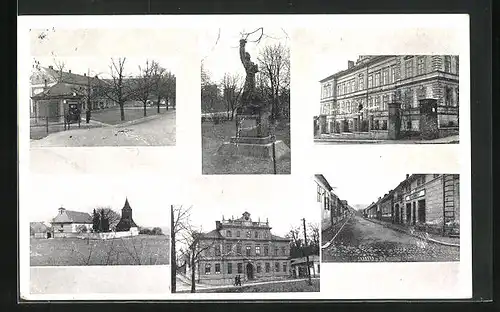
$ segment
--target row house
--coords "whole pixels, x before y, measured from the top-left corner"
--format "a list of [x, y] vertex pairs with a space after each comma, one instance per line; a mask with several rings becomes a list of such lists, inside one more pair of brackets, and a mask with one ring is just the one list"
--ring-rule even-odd
[[239, 275], [243, 280], [259, 280], [291, 276], [290, 257], [290, 239], [281, 237], [273, 234], [268, 221], [253, 221], [249, 213], [245, 211], [240, 218], [218, 221], [214, 230], [200, 235], [198, 245], [195, 249], [201, 252], [193, 269], [188, 261], [187, 273], [191, 274], [194, 268], [197, 282], [209, 284], [234, 284], [235, 275]]
[[353, 210], [348, 204], [346, 200], [341, 200], [333, 191], [333, 189], [326, 179], [322, 174], [316, 174], [314, 177], [316, 189], [316, 203], [322, 211], [322, 223], [321, 225], [322, 231], [326, 230], [339, 222], [349, 215]]
[[404, 225], [411, 226], [431, 232], [439, 233], [445, 235], [459, 235], [460, 213], [460, 180], [458, 174], [413, 174], [408, 176], [398, 186], [370, 205], [364, 211], [364, 216], [368, 218], [376, 218], [385, 221]]
[[399, 132], [416, 133], [426, 131], [428, 117], [435, 115], [437, 129], [450, 130], [458, 127], [459, 87], [459, 57], [450, 55], [384, 55], [382, 56], [360, 56], [356, 62], [348, 60], [348, 68], [320, 80], [321, 90], [319, 125], [319, 133], [340, 133], [369, 132], [381, 138], [390, 138], [389, 133], [392, 127], [397, 128], [396, 135], [400, 136]]

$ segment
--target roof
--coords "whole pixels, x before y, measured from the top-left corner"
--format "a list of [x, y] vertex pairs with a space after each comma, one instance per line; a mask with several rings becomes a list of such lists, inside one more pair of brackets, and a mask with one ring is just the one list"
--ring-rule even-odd
[[64, 82], [72, 84], [87, 84], [89, 79], [96, 79], [93, 77], [63, 71], [61, 74], [58, 70], [48, 67], [49, 68], [43, 67], [43, 70], [48, 74], [52, 76], [61, 82]]
[[43, 222], [30, 222], [30, 229], [31, 229], [36, 233], [41, 233], [45, 232], [49, 230], [49, 226], [45, 225], [45, 223]]
[[333, 189], [328, 182], [325, 177], [321, 174], [315, 174], [315, 178], [321, 183], [330, 191]]
[[89, 213], [68, 210], [64, 210], [63, 212], [59, 214], [54, 218], [53, 217], [52, 223], [92, 223], [92, 218]]
[[121, 209], [126, 209], [130, 210], [132, 209], [129, 204], [128, 199], [127, 197], [123, 208]]
[[36, 95], [32, 96], [32, 99], [57, 98], [64, 97], [73, 97], [76, 99], [83, 97], [77, 93], [75, 87], [69, 84], [60, 82], [58, 83], [57, 83], [51, 87]]
[[[291, 263], [292, 265], [306, 263], [307, 261], [307, 257], [302, 257], [298, 258], [293, 258], [291, 259]], [[319, 262], [319, 256], [317, 255], [310, 255], [309, 257], [309, 261], [312, 262]]]
[[353, 67], [340, 71], [334, 74], [320, 80], [319, 82], [324, 82], [332, 78], [335, 78], [355, 71], [359, 69], [367, 66], [376, 62], [393, 56], [394, 55], [381, 55], [377, 56], [370, 56], [368, 59], [355, 64]]
[[290, 241], [290, 239], [281, 237], [276, 235], [271, 234], [271, 239], [273, 240], [277, 240]]
[[223, 238], [223, 237], [218, 230], [214, 229], [216, 230], [209, 231], [211, 232], [203, 233], [201, 234], [201, 238], [206, 239], [218, 239]]

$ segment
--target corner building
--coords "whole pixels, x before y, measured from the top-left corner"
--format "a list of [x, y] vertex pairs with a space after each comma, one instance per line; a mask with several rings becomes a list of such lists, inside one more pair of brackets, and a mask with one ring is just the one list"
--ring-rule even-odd
[[236, 275], [240, 275], [242, 281], [253, 280], [268, 280], [290, 276], [290, 240], [272, 234], [269, 222], [253, 221], [250, 217], [250, 213], [245, 212], [240, 218], [216, 221], [216, 229], [200, 236], [200, 248], [205, 249], [195, 268], [197, 282], [209, 284], [233, 284]]
[[348, 60], [348, 68], [325, 78], [320, 80], [321, 86], [320, 114], [318, 118], [319, 134], [343, 134], [362, 138], [385, 139], [397, 139], [406, 135], [427, 135], [430, 131], [434, 137], [458, 134], [459, 78], [459, 57], [448, 55], [384, 55], [382, 56], [360, 56], [356, 62]]

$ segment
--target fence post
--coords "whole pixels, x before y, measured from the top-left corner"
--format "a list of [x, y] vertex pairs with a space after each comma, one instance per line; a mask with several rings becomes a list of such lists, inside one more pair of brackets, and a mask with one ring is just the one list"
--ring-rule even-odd
[[46, 125], [46, 133], [48, 136], [49, 133], [49, 129], [48, 116], [45, 117]]

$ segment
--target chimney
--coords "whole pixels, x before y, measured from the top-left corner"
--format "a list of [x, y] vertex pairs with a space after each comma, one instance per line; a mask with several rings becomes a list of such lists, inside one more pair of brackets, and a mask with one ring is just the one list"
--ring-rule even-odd
[[410, 178], [409, 177], [409, 174], [406, 174], [406, 179]]
[[86, 73], [84, 73], [83, 76], [86, 77]]
[[348, 60], [348, 69], [352, 68], [353, 66], [354, 68], [354, 61], [352, 61]]
[[216, 221], [216, 228], [218, 231], [221, 227], [221, 222], [220, 221]]
[[53, 66], [51, 65], [49, 65], [49, 69], [53, 69]]
[[69, 68], [68, 73], [70, 73], [71, 75], [71, 70]]
[[44, 87], [47, 88], [47, 79], [44, 79]]

